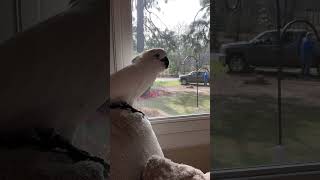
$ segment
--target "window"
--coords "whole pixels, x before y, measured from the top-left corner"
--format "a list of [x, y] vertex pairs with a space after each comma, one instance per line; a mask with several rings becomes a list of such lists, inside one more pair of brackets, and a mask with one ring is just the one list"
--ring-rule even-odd
[[265, 33], [261, 36], [257, 38], [259, 40], [263, 42], [264, 43], [275, 44], [277, 41], [277, 34], [274, 30], [274, 32], [269, 32]]
[[[170, 149], [178, 149], [193, 146], [204, 145], [209, 148], [210, 140], [210, 118], [208, 113], [210, 100], [207, 95], [205, 101], [207, 103], [205, 112], [195, 111], [199, 114], [192, 114], [192, 112], [187, 112], [189, 110], [194, 111], [196, 104], [196, 97], [194, 94], [191, 98], [183, 99], [176, 99], [177, 102], [181, 103], [185, 100], [192, 104], [192, 108], [186, 109], [186, 114], [180, 109], [176, 109], [182, 112], [183, 116], [177, 115], [151, 116], [153, 112], [150, 113], [138, 106], [137, 108], [145, 113], [150, 121], [160, 144], [163, 150]], [[111, 36], [111, 51], [112, 61], [110, 63], [110, 71], [112, 73], [124, 67], [132, 62], [136, 54], [132, 54], [133, 47], [131, 41], [135, 41], [135, 25], [134, 21], [135, 17], [135, 1], [132, 5], [131, 1], [123, 0], [111, 0], [111, 28], [110, 32]], [[186, 65], [181, 67], [184, 76], [190, 73], [195, 66], [194, 61], [192, 57], [188, 57], [185, 61]], [[196, 84], [192, 84], [193, 88], [187, 89], [196, 95], [195, 88]], [[160, 100], [169, 107], [173, 106], [164, 99]], [[162, 81], [158, 79], [158, 81], [153, 86], [160, 87]], [[202, 156], [207, 156], [209, 161], [209, 154], [206, 153]], [[200, 82], [199, 87], [199, 92], [200, 92], [202, 86]], [[180, 108], [181, 106], [172, 107], [172, 109]], [[172, 83], [180, 84], [179, 80]], [[141, 102], [141, 98], [137, 105], [143, 104]], [[200, 98], [202, 94], [198, 93]], [[130, 5], [131, 5], [133, 12], [131, 10]], [[163, 45], [158, 47], [164, 47]], [[143, 102], [149, 102], [147, 101], [142, 101]]]
[[[316, 47], [312, 50], [303, 52], [308, 53], [306, 57], [301, 57], [301, 43], [302, 33], [296, 36], [293, 32], [298, 31], [312, 32], [312, 29], [300, 23], [291, 27], [294, 31], [288, 33], [285, 40], [291, 44], [283, 47], [284, 52], [289, 52], [288, 56], [283, 52], [281, 56], [277, 56], [277, 49], [272, 47], [265, 49], [252, 49], [256, 47], [249, 40], [261, 33], [260, 39], [269, 39], [270, 31], [276, 31], [275, 1], [264, 0], [254, 1], [243, 1], [237, 12], [228, 7], [224, 0], [217, 0], [215, 9], [217, 14], [216, 21], [221, 23], [217, 24], [216, 41], [215, 47], [223, 46], [226, 59], [226, 65], [222, 64], [217, 58], [212, 61], [215, 77], [211, 99], [211, 108], [213, 120], [211, 124], [212, 158], [212, 168], [217, 171], [223, 169], [234, 170], [250, 168], [263, 168], [276, 165], [316, 162], [320, 160], [318, 152], [320, 148], [316, 142], [320, 135], [318, 129], [320, 123], [317, 119], [320, 111], [318, 81], [319, 70]], [[320, 7], [319, 1], [307, 0], [303, 2], [297, 1], [287, 1], [281, 5], [281, 9], [287, 8], [286, 15], [281, 17], [282, 22], [287, 23], [295, 19], [306, 19], [315, 26], [319, 27], [319, 22], [309, 14], [305, 14], [305, 9]], [[220, 53], [219, 48], [214, 49], [216, 55]], [[281, 95], [279, 99], [278, 91], [281, 86]], [[282, 68], [282, 73], [278, 73], [280, 64]], [[318, 11], [312, 11], [315, 18]], [[310, 74], [307, 68], [302, 68], [310, 65]], [[247, 56], [254, 57], [248, 60]]]
[[135, 56], [146, 49], [157, 48], [163, 48], [167, 51], [170, 62], [169, 68], [165, 72], [161, 73], [154, 83], [138, 100], [135, 106], [145, 112], [149, 118], [154, 118], [180, 116], [200, 114], [208, 114], [210, 109], [210, 98], [209, 75], [210, 68], [209, 37], [209, 6], [210, 2], [207, 0], [188, 0], [187, 4], [185, 0], [164, 1], [166, 0], [132, 0], [132, 5], [133, 49]]

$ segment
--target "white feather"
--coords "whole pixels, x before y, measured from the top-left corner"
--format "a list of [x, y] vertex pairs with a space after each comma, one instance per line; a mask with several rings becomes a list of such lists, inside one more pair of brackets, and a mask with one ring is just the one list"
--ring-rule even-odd
[[[119, 100], [124, 101], [132, 105], [135, 99], [140, 96], [150, 87], [155, 80], [158, 74], [163, 71], [165, 67], [164, 63], [159, 60], [166, 57], [166, 52], [162, 49], [151, 49], [143, 53], [138, 57], [137, 62], [133, 64], [128, 66], [121, 70], [111, 75], [110, 84], [110, 95], [111, 101]], [[154, 56], [158, 53], [159, 57]]]

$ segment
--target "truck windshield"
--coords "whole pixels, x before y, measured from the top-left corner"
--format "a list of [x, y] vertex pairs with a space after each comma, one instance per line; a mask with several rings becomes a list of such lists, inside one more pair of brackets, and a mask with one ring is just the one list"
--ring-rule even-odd
[[276, 32], [272, 31], [273, 32], [265, 32], [261, 33], [251, 40], [251, 42], [258, 41], [265, 41], [276, 42], [277, 40]]

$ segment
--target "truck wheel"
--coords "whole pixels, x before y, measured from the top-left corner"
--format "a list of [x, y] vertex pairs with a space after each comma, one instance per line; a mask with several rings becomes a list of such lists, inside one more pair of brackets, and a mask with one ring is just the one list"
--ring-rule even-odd
[[245, 71], [247, 66], [243, 57], [239, 55], [232, 55], [229, 60], [228, 65], [230, 73], [231, 72], [243, 72]]
[[186, 79], [182, 79], [181, 82], [182, 85], [186, 85], [187, 83]]

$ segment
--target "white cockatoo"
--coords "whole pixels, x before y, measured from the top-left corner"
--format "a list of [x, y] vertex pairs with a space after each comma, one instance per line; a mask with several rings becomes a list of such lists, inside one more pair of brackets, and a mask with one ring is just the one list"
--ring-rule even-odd
[[133, 64], [130, 65], [111, 75], [110, 80], [110, 96], [111, 102], [116, 101], [122, 101], [132, 105], [135, 99], [143, 94], [152, 84], [155, 80], [158, 74], [164, 70], [169, 67], [169, 61], [166, 53], [164, 49], [156, 48], [158, 49], [151, 49], [144, 52], [133, 60]]
[[110, 179], [124, 179], [137, 180], [141, 179], [141, 174], [150, 156], [155, 155], [162, 157], [164, 157], [162, 150], [149, 121], [141, 112], [131, 107], [137, 97], [141, 96], [153, 83], [159, 73], [168, 68], [169, 62], [166, 52], [162, 49], [152, 49], [144, 52], [133, 60], [133, 64], [132, 64], [117, 72], [111, 75], [110, 80], [110, 94], [111, 104], [110, 108], [111, 130], [111, 148], [110, 161], [112, 162]]

